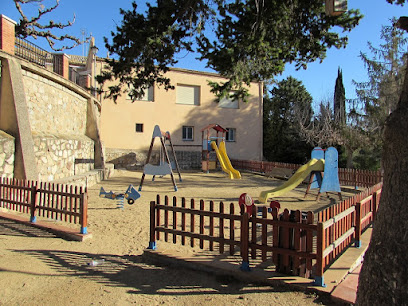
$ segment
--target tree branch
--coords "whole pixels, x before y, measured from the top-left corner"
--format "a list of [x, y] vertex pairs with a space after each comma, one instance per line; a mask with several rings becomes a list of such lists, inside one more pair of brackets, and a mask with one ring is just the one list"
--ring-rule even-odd
[[[14, 0], [16, 8], [22, 17], [16, 27], [16, 33], [24, 38], [30, 36], [36, 39], [39, 37], [45, 38], [53, 51], [62, 51], [66, 49], [71, 49], [83, 43], [79, 38], [67, 34], [58, 36], [52, 33], [51, 30], [56, 29], [63, 29], [67, 27], [72, 26], [76, 18], [74, 13], [73, 21], [68, 21], [65, 23], [50, 21], [46, 24], [42, 24], [39, 22], [44, 15], [53, 11], [59, 6], [59, 0], [56, 0], [56, 4], [46, 9], [41, 3], [45, 0]], [[26, 15], [23, 10], [21, 4], [34, 3], [40, 3], [40, 7], [38, 10], [38, 14], [30, 19]], [[56, 41], [64, 42], [65, 41], [70, 41], [70, 43], [59, 48], [55, 48]]]

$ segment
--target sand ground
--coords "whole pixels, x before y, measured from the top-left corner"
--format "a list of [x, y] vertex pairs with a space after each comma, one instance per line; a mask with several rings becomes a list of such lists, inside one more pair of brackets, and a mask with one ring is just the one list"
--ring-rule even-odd
[[[89, 198], [88, 229], [92, 234], [92, 238], [81, 242], [67, 241], [43, 231], [0, 219], [0, 305], [160, 305], [209, 305], [296, 305], [331, 304], [329, 298], [265, 285], [244, 283], [232, 279], [199, 272], [169, 267], [161, 267], [144, 263], [142, 259], [143, 250], [148, 246], [149, 220], [149, 202], [154, 200], [157, 194], [198, 199], [232, 202], [237, 202], [240, 194], [245, 192], [256, 198], [260, 191], [267, 190], [279, 185], [282, 181], [244, 172], [242, 180], [230, 180], [220, 172], [206, 174], [202, 173], [182, 173], [182, 182], [175, 176], [179, 191], [175, 192], [169, 176], [151, 181], [151, 176], [147, 176], [139, 199], [132, 205], [125, 204], [124, 210], [118, 209], [115, 200], [99, 197], [99, 190], [102, 185], [106, 191], [124, 192], [129, 184], [139, 185], [141, 172], [116, 171], [115, 177], [89, 188]], [[291, 192], [279, 199], [283, 208], [309, 210], [314, 210], [329, 204], [332, 199], [325, 197], [317, 204], [315, 200], [315, 193], [304, 200], [304, 186]], [[88, 265], [93, 259], [105, 261], [96, 267]]]

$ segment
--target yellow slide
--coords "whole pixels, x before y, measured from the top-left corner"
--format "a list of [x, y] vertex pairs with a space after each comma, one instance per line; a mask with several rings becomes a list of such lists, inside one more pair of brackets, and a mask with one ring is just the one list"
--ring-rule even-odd
[[223, 171], [227, 173], [229, 175], [230, 179], [234, 179], [241, 178], [241, 176], [240, 172], [233, 168], [229, 158], [226, 151], [225, 142], [223, 141], [222, 140], [218, 149], [216, 142], [212, 140], [211, 145], [211, 146], [215, 151], [220, 164]]
[[263, 203], [266, 204], [268, 198], [276, 197], [285, 193], [295, 188], [313, 171], [324, 171], [324, 159], [311, 159], [308, 163], [300, 167], [296, 172], [290, 179], [280, 186], [272, 190], [265, 191], [261, 192], [258, 199], [259, 203]]

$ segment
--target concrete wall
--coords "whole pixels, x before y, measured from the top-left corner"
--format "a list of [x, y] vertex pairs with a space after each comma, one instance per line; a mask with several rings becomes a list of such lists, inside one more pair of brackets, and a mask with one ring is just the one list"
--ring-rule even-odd
[[[116, 104], [111, 100], [102, 100], [101, 129], [101, 135], [108, 155], [118, 149], [125, 149], [137, 155], [141, 152], [147, 152], [151, 142], [154, 125], [159, 125], [162, 131], [169, 131], [176, 151], [185, 152], [202, 152], [202, 138], [201, 129], [212, 123], [218, 124], [225, 128], [236, 128], [236, 141], [226, 143], [227, 152], [231, 159], [262, 160], [262, 140], [263, 136], [262, 117], [263, 102], [262, 95], [263, 83], [252, 83], [249, 89], [250, 97], [247, 103], [240, 101], [238, 109], [222, 108], [215, 101], [215, 96], [211, 92], [207, 81], [226, 81], [217, 74], [178, 69], [171, 69], [167, 75], [177, 90], [166, 91], [162, 88], [154, 87], [154, 101], [136, 101], [132, 103], [125, 95], [119, 98]], [[178, 84], [200, 86], [200, 105], [184, 105], [176, 103]], [[194, 141], [182, 141], [182, 126], [194, 126]], [[135, 127], [137, 123], [143, 124], [143, 133], [136, 132]], [[106, 162], [118, 161], [118, 155], [106, 158]], [[155, 149], [159, 146], [158, 138], [155, 142]], [[183, 156], [177, 159], [182, 163]], [[201, 156], [196, 154], [199, 162]], [[112, 85], [107, 83], [105, 87]]]

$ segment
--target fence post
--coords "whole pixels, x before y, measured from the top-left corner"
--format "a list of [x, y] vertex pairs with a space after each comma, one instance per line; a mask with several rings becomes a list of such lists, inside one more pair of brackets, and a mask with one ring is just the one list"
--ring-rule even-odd
[[37, 188], [36, 184], [31, 187], [31, 194], [30, 213], [30, 222], [35, 223], [36, 221], [36, 210], [38, 198]]
[[361, 202], [357, 202], [355, 206], [356, 210], [355, 219], [355, 247], [360, 248], [361, 246]]
[[150, 239], [148, 249], [156, 250], [155, 231], [155, 201], [151, 201], [150, 204]]
[[245, 213], [241, 215], [241, 238], [240, 236], [241, 242], [241, 246], [240, 244], [241, 250], [242, 264], [240, 268], [240, 270], [245, 271], [250, 271], [249, 262], [249, 241], [248, 243], [249, 235], [249, 222], [248, 213], [245, 212]]
[[87, 223], [88, 203], [88, 198], [87, 191], [86, 188], [83, 194], [81, 189], [80, 208], [80, 223], [81, 227], [80, 234], [87, 234]]
[[325, 287], [326, 287], [326, 284], [324, 284], [324, 278], [323, 274], [324, 270], [323, 265], [324, 260], [323, 255], [324, 249], [325, 233], [322, 222], [318, 222], [320, 223], [317, 223], [317, 248], [316, 269], [316, 274], [314, 284], [318, 286]]
[[377, 209], [377, 195], [378, 195], [377, 191], [374, 191], [372, 194], [372, 223], [374, 223], [376, 217]]

